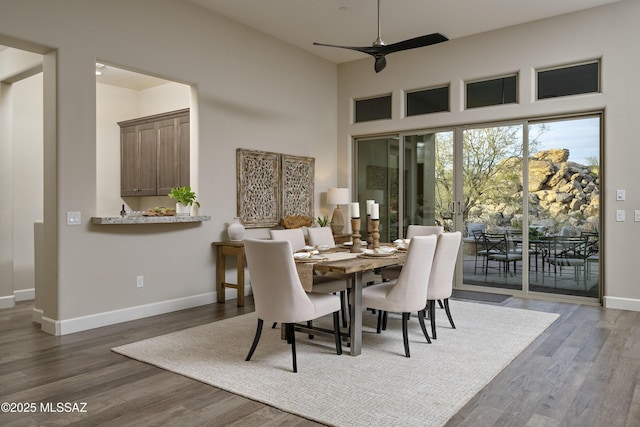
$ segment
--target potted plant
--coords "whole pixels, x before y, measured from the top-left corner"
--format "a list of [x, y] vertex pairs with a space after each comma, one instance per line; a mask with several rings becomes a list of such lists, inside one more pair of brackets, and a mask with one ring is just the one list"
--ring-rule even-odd
[[322, 217], [318, 216], [316, 219], [317, 222], [320, 227], [325, 227], [328, 225], [329, 221], [327, 216]]
[[168, 197], [176, 201], [176, 215], [190, 215], [191, 206], [194, 204], [200, 208], [200, 204], [197, 200], [196, 201], [197, 197], [194, 191], [192, 191], [190, 186], [185, 186], [179, 187], [172, 188], [171, 192], [168, 195]]

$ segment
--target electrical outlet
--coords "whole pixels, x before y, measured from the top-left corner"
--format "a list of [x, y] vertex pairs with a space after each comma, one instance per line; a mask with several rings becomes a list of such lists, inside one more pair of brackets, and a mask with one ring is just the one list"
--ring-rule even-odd
[[141, 288], [144, 287], [144, 276], [140, 276], [142, 275], [138, 276], [137, 275], [136, 282], [137, 288]]
[[625, 220], [625, 211], [623, 210], [617, 210], [616, 213], [616, 221], [619, 222], [624, 222]]
[[626, 197], [626, 193], [624, 189], [619, 189], [617, 190], [616, 191], [616, 201], [624, 201]]

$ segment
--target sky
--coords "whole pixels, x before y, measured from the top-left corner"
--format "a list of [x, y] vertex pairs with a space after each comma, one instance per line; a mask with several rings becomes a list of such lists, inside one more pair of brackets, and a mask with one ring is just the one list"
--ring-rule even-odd
[[591, 117], [587, 118], [561, 121], [545, 122], [549, 130], [542, 135], [537, 139], [540, 143], [538, 147], [539, 151], [552, 148], [565, 148], [570, 150], [569, 162], [570, 161], [585, 165], [589, 164], [588, 157], [594, 157], [599, 159], [600, 143], [599, 145], [600, 136], [599, 125], [600, 121], [599, 117]]

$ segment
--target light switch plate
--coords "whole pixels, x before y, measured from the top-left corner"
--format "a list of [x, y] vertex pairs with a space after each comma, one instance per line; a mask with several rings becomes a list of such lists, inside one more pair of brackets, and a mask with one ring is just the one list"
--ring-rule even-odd
[[624, 201], [626, 197], [626, 193], [624, 189], [619, 189], [617, 190], [616, 191], [616, 201]]
[[79, 212], [67, 212], [67, 225], [80, 225], [81, 223], [81, 213]]
[[616, 221], [619, 222], [624, 222], [625, 220], [625, 211], [623, 210], [616, 210]]
[[636, 222], [640, 222], [640, 210], [635, 210], [634, 213], [634, 221]]

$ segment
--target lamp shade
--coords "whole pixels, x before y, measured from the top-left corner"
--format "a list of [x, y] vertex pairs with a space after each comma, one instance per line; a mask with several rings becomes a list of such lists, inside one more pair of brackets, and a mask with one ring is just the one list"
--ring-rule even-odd
[[327, 195], [327, 204], [334, 205], [344, 205], [349, 203], [349, 188], [328, 188]]

